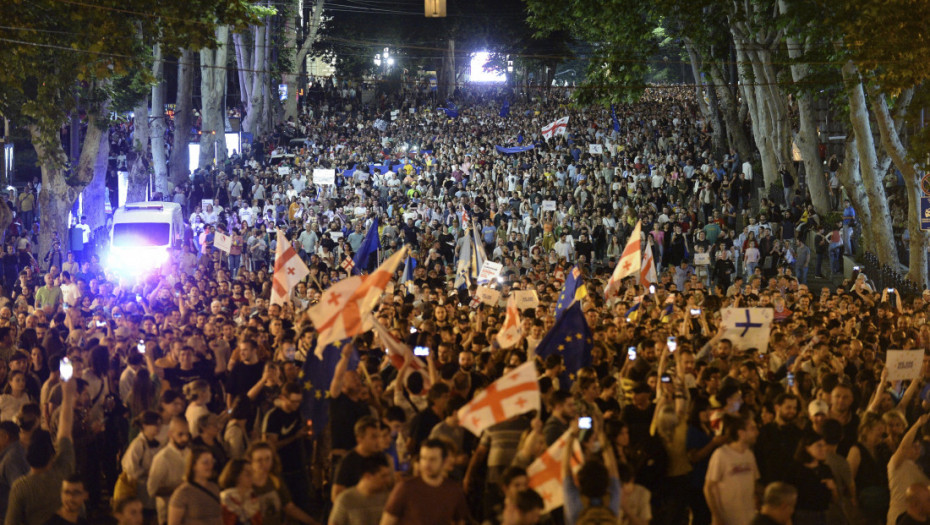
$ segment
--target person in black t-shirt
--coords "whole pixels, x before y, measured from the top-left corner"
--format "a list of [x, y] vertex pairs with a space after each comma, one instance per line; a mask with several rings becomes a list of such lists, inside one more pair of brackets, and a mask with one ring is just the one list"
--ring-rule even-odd
[[164, 378], [170, 385], [172, 389], [182, 391], [185, 385], [198, 379], [202, 379], [208, 382], [212, 381], [214, 374], [213, 366], [205, 361], [194, 362], [195, 353], [194, 349], [189, 346], [183, 346], [178, 353], [178, 365], [174, 367], [164, 369], [163, 374]]
[[281, 395], [275, 407], [265, 417], [262, 428], [263, 439], [269, 443], [277, 450], [282, 466], [282, 478], [290, 491], [296, 505], [305, 511], [309, 510], [309, 500], [310, 489], [304, 439], [310, 437], [311, 433], [300, 417], [299, 410], [303, 397], [300, 385], [294, 382], [287, 382], [281, 388]]
[[245, 396], [248, 392], [261, 378], [264, 371], [264, 364], [259, 360], [254, 341], [250, 340], [243, 340], [238, 343], [238, 348], [240, 360], [231, 367], [226, 384], [226, 406], [232, 406], [235, 398]]
[[[353, 346], [347, 343], [342, 350], [342, 357], [336, 368], [330, 388], [330, 399], [331, 449], [335, 457], [341, 457], [356, 445], [354, 427], [359, 418], [373, 414], [363, 391], [366, 387], [362, 383], [357, 372], [348, 370], [349, 357], [352, 352]], [[334, 466], [338, 462], [334, 459]]]
[[428, 408], [417, 414], [410, 422], [410, 435], [407, 445], [407, 450], [418, 450], [420, 445], [428, 438], [434, 426], [441, 422], [446, 415], [446, 407], [451, 396], [451, 392], [449, 386], [441, 381], [432, 385], [427, 395], [428, 404]]
[[342, 458], [337, 467], [333, 484], [331, 498], [333, 502], [341, 492], [358, 484], [364, 472], [366, 458], [379, 454], [384, 455], [381, 437], [381, 424], [377, 418], [369, 415], [363, 417], [356, 422], [354, 429], [357, 445]]
[[88, 523], [86, 519], [80, 516], [85, 502], [88, 498], [88, 494], [84, 487], [84, 483], [78, 475], [74, 474], [66, 478], [62, 482], [60, 498], [62, 503], [60, 508], [50, 519], [45, 522], [45, 525], [85, 525]]

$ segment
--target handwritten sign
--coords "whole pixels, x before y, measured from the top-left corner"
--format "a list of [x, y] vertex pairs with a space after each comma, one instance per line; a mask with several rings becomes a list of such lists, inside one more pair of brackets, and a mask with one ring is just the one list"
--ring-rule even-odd
[[699, 265], [706, 266], [710, 264], [710, 253], [694, 253], [694, 264]]
[[924, 350], [887, 350], [886, 366], [888, 373], [889, 381], [910, 380], [918, 378], [922, 370], [924, 355]]
[[535, 290], [517, 290], [512, 292], [514, 297], [517, 308], [521, 310], [534, 309], [539, 306], [539, 301], [537, 293]]
[[545, 200], [543, 201], [542, 202], [542, 211], [556, 211], [557, 207], [556, 201], [554, 200]]
[[279, 175], [289, 175], [291, 172], [291, 168], [288, 166], [278, 166], [277, 170]]
[[603, 146], [599, 144], [590, 144], [589, 147], [589, 154], [595, 154], [599, 155], [603, 153]]
[[322, 185], [331, 186], [335, 185], [335, 169], [313, 169], [313, 183], [316, 185], [324, 186]]
[[213, 199], [202, 199], [201, 210], [205, 212], [207, 205], [213, 205], [214, 202]]
[[367, 214], [367, 207], [355, 207], [354, 210], [354, 215], [359, 216], [363, 216]]
[[485, 261], [480, 269], [477, 281], [480, 284], [486, 283], [496, 279], [503, 269], [503, 265], [492, 261]]
[[476, 291], [476, 296], [481, 302], [490, 306], [497, 306], [499, 303], [501, 293], [497, 290], [484, 286], [479, 286]]
[[231, 250], [232, 241], [232, 237], [228, 235], [219, 232], [215, 232], [214, 243], [214, 247], [225, 252], [228, 254]]

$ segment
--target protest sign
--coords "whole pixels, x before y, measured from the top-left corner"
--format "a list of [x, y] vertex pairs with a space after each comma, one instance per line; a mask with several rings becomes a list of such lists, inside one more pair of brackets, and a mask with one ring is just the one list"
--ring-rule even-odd
[[335, 184], [335, 169], [313, 169], [313, 183], [316, 185], [326, 185], [331, 186]]
[[225, 252], [228, 254], [231, 251], [232, 237], [216, 231], [214, 239], [214, 245], [216, 248]]
[[485, 261], [480, 270], [477, 281], [480, 284], [490, 282], [498, 277], [503, 268], [502, 264], [491, 261]]
[[537, 293], [535, 290], [517, 290], [512, 292], [513, 293], [517, 308], [521, 310], [534, 309], [539, 305], [539, 301]]
[[910, 380], [915, 379], [919, 377], [923, 366], [924, 354], [924, 350], [888, 350], [886, 360], [886, 368], [888, 372], [888, 377], [889, 381]]
[[499, 303], [501, 293], [497, 290], [484, 286], [479, 286], [476, 291], [476, 296], [481, 302], [490, 306], [497, 306]]
[[557, 207], [556, 201], [554, 200], [545, 200], [543, 201], [542, 202], [542, 211], [556, 211]]

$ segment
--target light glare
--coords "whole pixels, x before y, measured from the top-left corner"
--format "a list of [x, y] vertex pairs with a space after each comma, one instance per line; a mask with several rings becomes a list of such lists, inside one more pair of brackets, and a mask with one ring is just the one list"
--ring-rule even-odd
[[503, 72], [491, 71], [485, 71], [484, 67], [488, 62], [490, 58], [490, 53], [486, 51], [480, 51], [472, 54], [470, 65], [471, 74], [469, 79], [473, 82], [481, 82], [485, 83], [492, 82], [502, 82], [506, 81], [506, 76]]

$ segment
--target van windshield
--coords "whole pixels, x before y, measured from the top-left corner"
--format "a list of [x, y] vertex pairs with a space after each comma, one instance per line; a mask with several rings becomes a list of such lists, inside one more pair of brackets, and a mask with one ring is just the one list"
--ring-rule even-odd
[[125, 248], [138, 247], [165, 246], [170, 245], [170, 224], [166, 223], [116, 223], [113, 227], [112, 245]]

